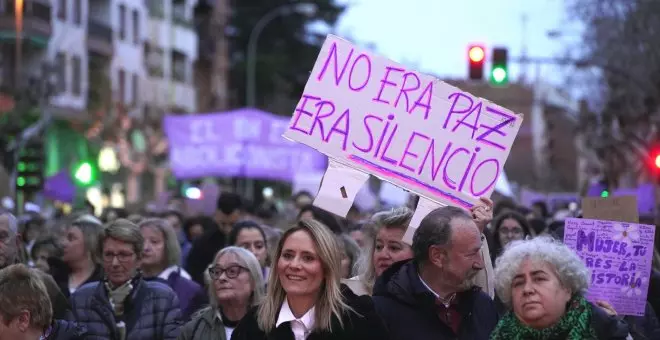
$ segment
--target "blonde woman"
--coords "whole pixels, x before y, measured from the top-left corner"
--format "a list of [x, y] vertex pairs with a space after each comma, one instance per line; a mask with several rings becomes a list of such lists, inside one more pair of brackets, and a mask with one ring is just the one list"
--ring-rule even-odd
[[349, 286], [355, 294], [362, 295], [371, 295], [376, 278], [380, 275], [394, 263], [401, 261], [407, 260], [413, 257], [413, 253], [410, 246], [402, 242], [402, 238], [408, 226], [413, 215], [413, 211], [406, 207], [401, 207], [392, 210], [379, 212], [373, 215], [371, 219], [367, 224], [366, 229], [369, 235], [368, 245], [359, 270], [362, 274], [342, 282]]
[[283, 234], [275, 253], [273, 271], [269, 278], [266, 298], [259, 307], [250, 311], [234, 331], [232, 340], [290, 339], [298, 340], [335, 339], [387, 339], [385, 328], [378, 316], [369, 297], [358, 297], [346, 286], [340, 284], [341, 256], [336, 239], [326, 226], [315, 220], [303, 219]]
[[252, 252], [240, 247], [231, 246], [224, 248], [217, 253], [214, 260], [207, 271], [212, 281], [209, 285], [208, 294], [211, 306], [203, 310], [182, 328], [178, 340], [230, 340], [235, 327], [252, 306], [256, 306], [262, 299], [265, 294], [264, 289], [264, 280], [259, 262]]
[[208, 304], [207, 295], [201, 285], [192, 280], [189, 274], [180, 266], [181, 258], [181, 250], [176, 233], [167, 220], [159, 218], [144, 219], [139, 225], [141, 233], [144, 239], [143, 255], [141, 263], [142, 275], [149, 280], [159, 280], [168, 285], [178, 296], [183, 319], [188, 321], [193, 314]]

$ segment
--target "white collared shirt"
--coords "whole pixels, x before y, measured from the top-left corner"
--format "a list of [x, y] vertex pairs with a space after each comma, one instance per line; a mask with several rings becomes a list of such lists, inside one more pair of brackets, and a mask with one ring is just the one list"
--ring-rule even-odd
[[422, 279], [421, 275], [418, 274], [418, 276], [421, 282], [424, 286], [426, 288], [431, 292], [433, 293], [437, 300], [438, 297], [439, 299], [439, 294], [438, 294]]
[[300, 318], [296, 318], [291, 310], [286, 297], [280, 309], [279, 315], [275, 327], [279, 327], [282, 323], [289, 322], [291, 323], [291, 328], [294, 335], [295, 340], [305, 340], [311, 332], [314, 325], [314, 315], [315, 307], [313, 307], [308, 311]]

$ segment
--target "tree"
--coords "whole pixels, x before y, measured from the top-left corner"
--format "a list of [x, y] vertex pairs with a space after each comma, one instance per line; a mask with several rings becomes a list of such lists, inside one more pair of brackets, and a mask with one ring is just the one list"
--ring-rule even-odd
[[645, 172], [649, 149], [653, 141], [657, 139], [660, 126], [660, 47], [657, 43], [660, 39], [660, 2], [651, 0], [567, 0], [567, 11], [586, 25], [582, 52], [588, 64], [598, 66], [602, 71], [591, 77], [594, 93], [590, 93], [591, 98], [597, 98], [599, 114], [586, 119], [594, 125], [588, 126], [583, 125], [587, 143], [601, 162], [604, 173], [610, 183], [616, 185], [621, 176], [632, 171], [635, 176]]
[[[274, 19], [262, 33], [258, 40], [257, 73], [256, 87], [257, 91], [257, 106], [262, 107], [272, 101], [281, 100], [281, 97], [291, 100], [297, 100], [304, 88], [325, 36], [306, 29], [312, 23], [323, 23], [330, 27], [334, 26], [345, 7], [337, 4], [332, 0], [307, 1], [316, 5], [316, 12], [311, 16], [294, 12]], [[298, 2], [289, 0], [255, 0], [251, 1], [233, 1], [230, 22], [229, 48], [230, 52], [230, 77], [231, 101], [234, 107], [245, 107], [246, 63], [246, 51], [251, 30], [266, 13], [280, 6]], [[282, 111], [273, 110], [277, 113], [287, 115], [291, 113], [284, 108]]]

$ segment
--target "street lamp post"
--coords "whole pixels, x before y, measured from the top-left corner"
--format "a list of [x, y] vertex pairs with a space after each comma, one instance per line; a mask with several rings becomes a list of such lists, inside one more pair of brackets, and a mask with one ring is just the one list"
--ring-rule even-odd
[[247, 56], [247, 68], [246, 73], [247, 77], [246, 82], [246, 103], [248, 107], [252, 107], [256, 106], [256, 67], [257, 45], [259, 37], [264, 28], [274, 19], [280, 16], [287, 15], [293, 12], [298, 12], [307, 15], [312, 15], [316, 10], [316, 5], [309, 3], [300, 3], [296, 4], [289, 4], [278, 7], [265, 14], [255, 25], [250, 34], [248, 43]]
[[[246, 103], [247, 107], [256, 107], [256, 68], [257, 46], [258, 40], [261, 33], [268, 24], [274, 19], [280, 16], [287, 15], [293, 12], [301, 13], [310, 16], [316, 11], [316, 5], [309, 3], [300, 3], [296, 4], [289, 4], [280, 6], [268, 12], [256, 23], [249, 36], [247, 52], [246, 73], [247, 77], [246, 82]], [[252, 180], [245, 178], [243, 184], [244, 193], [246, 198], [251, 199], [254, 190]], [[243, 158], [241, 171], [240, 175], [245, 175], [245, 158]], [[243, 145], [243, 150], [246, 150], [246, 143], [244, 140]]]

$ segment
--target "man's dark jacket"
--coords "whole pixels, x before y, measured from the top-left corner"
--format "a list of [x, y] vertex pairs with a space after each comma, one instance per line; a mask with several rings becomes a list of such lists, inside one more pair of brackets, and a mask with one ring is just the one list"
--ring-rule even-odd
[[391, 340], [440, 340], [449, 339], [472, 340], [487, 340], [499, 320], [499, 316], [493, 301], [489, 296], [476, 287], [457, 295], [458, 307], [461, 317], [461, 323], [457, 334], [439, 318], [435, 295], [420, 281], [416, 263], [412, 260], [397, 262], [379, 277], [374, 287], [373, 298], [376, 309], [388, 328]]

